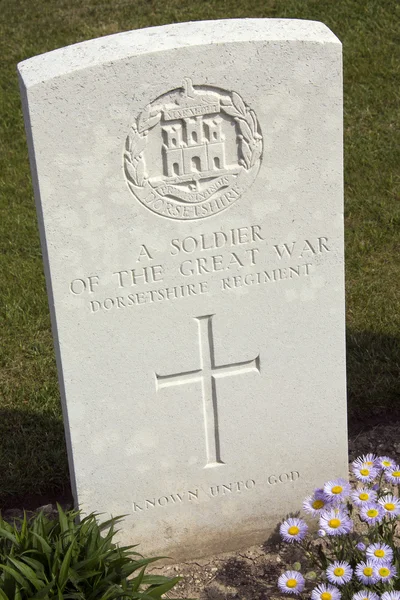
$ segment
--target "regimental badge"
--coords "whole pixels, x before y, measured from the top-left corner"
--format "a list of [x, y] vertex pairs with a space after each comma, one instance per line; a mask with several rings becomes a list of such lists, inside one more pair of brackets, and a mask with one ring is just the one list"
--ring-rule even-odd
[[164, 217], [181, 220], [191, 220], [209, 217], [227, 208], [237, 201], [254, 181], [260, 168], [263, 146], [261, 131], [254, 111], [246, 105], [238, 93], [209, 86], [193, 86], [191, 79], [186, 77], [181, 88], [167, 92], [148, 105], [137, 117], [127, 137], [124, 155], [124, 170], [128, 186], [135, 197], [150, 210]]

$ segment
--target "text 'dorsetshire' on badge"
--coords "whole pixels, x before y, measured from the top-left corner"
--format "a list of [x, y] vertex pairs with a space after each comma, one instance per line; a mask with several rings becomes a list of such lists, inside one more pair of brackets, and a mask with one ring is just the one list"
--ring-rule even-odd
[[211, 86], [193, 86], [191, 79], [186, 77], [181, 88], [167, 92], [148, 105], [136, 118], [127, 137], [124, 155], [124, 171], [129, 188], [135, 197], [150, 210], [164, 217], [181, 220], [199, 219], [209, 217], [227, 208], [237, 201], [256, 178], [260, 166], [263, 145], [260, 127], [255, 113], [236, 92], [230, 92]]

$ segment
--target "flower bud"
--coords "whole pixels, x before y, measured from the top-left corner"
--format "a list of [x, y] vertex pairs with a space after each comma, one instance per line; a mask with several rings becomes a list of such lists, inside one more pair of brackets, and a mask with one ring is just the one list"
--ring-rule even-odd
[[363, 542], [359, 542], [358, 544], [357, 542], [356, 548], [361, 551], [365, 551], [366, 550], [366, 546]]

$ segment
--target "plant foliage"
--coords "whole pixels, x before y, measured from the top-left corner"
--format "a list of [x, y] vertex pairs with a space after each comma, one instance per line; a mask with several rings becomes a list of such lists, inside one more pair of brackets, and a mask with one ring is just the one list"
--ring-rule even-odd
[[112, 541], [115, 534], [115, 526], [121, 517], [111, 519], [100, 524], [96, 521], [96, 514], [92, 514], [78, 521], [79, 511], [65, 511], [57, 504], [58, 516], [54, 521], [41, 512], [29, 520], [25, 514], [23, 519], [16, 520], [12, 526], [0, 517], [0, 600], [98, 600], [129, 599], [158, 600], [178, 582], [179, 578], [171, 579], [160, 575], [145, 574], [146, 567], [159, 558], [146, 558], [132, 550], [136, 546], [119, 547]]

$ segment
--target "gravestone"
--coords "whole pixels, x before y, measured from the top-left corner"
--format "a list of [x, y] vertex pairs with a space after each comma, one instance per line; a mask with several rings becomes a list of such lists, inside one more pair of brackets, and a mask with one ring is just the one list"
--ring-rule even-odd
[[139, 543], [141, 552], [163, 554], [179, 560], [262, 542], [286, 513], [300, 509], [303, 497], [327, 479], [347, 474], [347, 450], [345, 389], [341, 43], [322, 23], [293, 20], [250, 19], [184, 23], [123, 33], [63, 48], [28, 60], [18, 65], [55, 343], [73, 490], [77, 505], [84, 511], [126, 516], [120, 536], [122, 543]]

